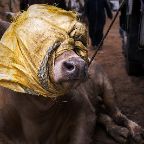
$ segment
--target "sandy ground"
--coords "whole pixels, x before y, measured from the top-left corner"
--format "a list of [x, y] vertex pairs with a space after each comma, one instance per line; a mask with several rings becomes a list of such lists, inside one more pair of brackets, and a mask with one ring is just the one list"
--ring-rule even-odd
[[[118, 18], [104, 42], [102, 53], [98, 53], [95, 59], [97, 62], [101, 64], [103, 68], [107, 73], [112, 83], [116, 93], [116, 98], [118, 105], [122, 112], [126, 115], [131, 119], [139, 124], [144, 127], [144, 107], [143, 109], [144, 103], [144, 76], [138, 77], [136, 77], [128, 76], [126, 72], [125, 65], [125, 61], [124, 57], [122, 53], [121, 45], [121, 41], [119, 33], [119, 25]], [[90, 56], [95, 52], [91, 50], [90, 51], [90, 46], [89, 49], [89, 54]], [[110, 21], [108, 19], [105, 29], [109, 26]], [[112, 144], [112, 143], [107, 141], [108, 144]], [[106, 142], [102, 142], [100, 143], [106, 144]]]

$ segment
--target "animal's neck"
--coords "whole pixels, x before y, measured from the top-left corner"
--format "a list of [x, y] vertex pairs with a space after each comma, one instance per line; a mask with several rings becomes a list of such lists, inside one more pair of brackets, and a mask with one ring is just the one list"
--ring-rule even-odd
[[49, 98], [41, 96], [31, 95], [26, 94], [26, 97], [25, 95], [26, 99], [30, 102], [28, 103], [32, 103], [30, 104], [32, 105], [41, 111], [43, 111], [47, 110], [51, 107], [56, 103], [56, 99]]
[[35, 117], [39, 117], [39, 116], [43, 115], [43, 117], [47, 117], [51, 112], [53, 110], [57, 111], [61, 106], [66, 104], [67, 103], [71, 103], [72, 100], [73, 102], [73, 93], [69, 93], [68, 95], [58, 96], [58, 97], [54, 99], [48, 98], [41, 96], [25, 94], [19, 93], [19, 94], [15, 100], [15, 102], [18, 98], [19, 100], [18, 102], [17, 100], [16, 106], [17, 104], [19, 108], [19, 112], [29, 119], [33, 119], [34, 121]]

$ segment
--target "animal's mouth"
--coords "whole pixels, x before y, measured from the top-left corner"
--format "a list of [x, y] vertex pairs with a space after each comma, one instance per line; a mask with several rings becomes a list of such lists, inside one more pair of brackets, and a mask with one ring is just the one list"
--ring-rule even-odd
[[64, 82], [71, 83], [78, 82], [82, 83], [80, 82], [85, 82], [88, 78], [88, 76], [87, 76], [83, 78], [79, 78], [67, 79], [60, 80], [59, 83], [66, 83]]
[[64, 78], [60, 80], [59, 80], [58, 84], [62, 86], [64, 89], [69, 89], [67, 90], [75, 88], [81, 84], [82, 83], [83, 83], [88, 80], [89, 76], [88, 73], [84, 73], [86, 74], [82, 77], [69, 78], [65, 79]]

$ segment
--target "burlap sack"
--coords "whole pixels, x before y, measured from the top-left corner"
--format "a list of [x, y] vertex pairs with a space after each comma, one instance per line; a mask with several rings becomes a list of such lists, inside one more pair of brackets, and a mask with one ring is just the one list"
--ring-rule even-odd
[[0, 42], [0, 85], [18, 92], [27, 93], [46, 96], [49, 97], [54, 97], [62, 95], [66, 92], [66, 89], [62, 88], [61, 85], [54, 83], [53, 76], [53, 69], [54, 63], [56, 58], [64, 52], [72, 49], [85, 60], [88, 60], [86, 45], [87, 39], [87, 32], [85, 26], [78, 21], [75, 13], [69, 11], [69, 12], [53, 6], [43, 5], [34, 5], [30, 6], [28, 10], [19, 15], [11, 25], [3, 36]]

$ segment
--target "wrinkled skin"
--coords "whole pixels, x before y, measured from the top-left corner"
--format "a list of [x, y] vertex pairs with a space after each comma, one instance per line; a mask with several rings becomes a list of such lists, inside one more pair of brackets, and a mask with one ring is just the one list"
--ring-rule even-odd
[[103, 124], [107, 131], [110, 136], [114, 138], [117, 142], [121, 143], [125, 143], [130, 139], [131, 143], [143, 144], [143, 131], [141, 127], [133, 121], [129, 120], [126, 116], [122, 114], [118, 108], [114, 99], [115, 95], [112, 87], [108, 79], [106, 74], [102, 71], [101, 67], [94, 63], [93, 62], [88, 71], [88, 67], [85, 61], [78, 56], [72, 51], [69, 51], [64, 53], [56, 59], [55, 65], [53, 70], [54, 74], [54, 79], [56, 83], [65, 87], [69, 89], [68, 93], [55, 99], [46, 98], [42, 96], [31, 95], [29, 94], [18, 93], [2, 87], [0, 89], [0, 143], [5, 144], [85, 144], [96, 143], [96, 141], [93, 141], [93, 137], [95, 134], [95, 127], [97, 123]]

